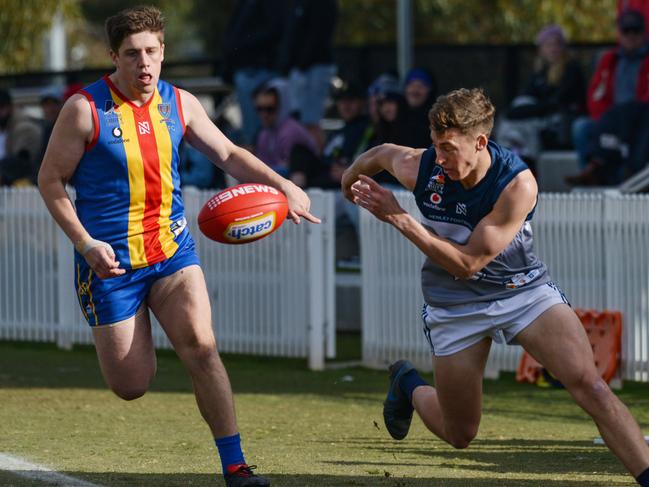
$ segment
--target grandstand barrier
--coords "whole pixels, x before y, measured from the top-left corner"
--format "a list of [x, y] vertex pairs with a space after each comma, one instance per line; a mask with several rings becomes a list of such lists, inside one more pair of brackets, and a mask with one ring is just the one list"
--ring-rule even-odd
[[[611, 383], [615, 376], [619, 365], [621, 352], [622, 316], [619, 311], [599, 311], [588, 309], [577, 309], [575, 311], [586, 331], [593, 353], [594, 362], [599, 374], [607, 383]], [[544, 383], [543, 366], [525, 351], [516, 372], [516, 381], [525, 382], [536, 384]]]
[[[198, 250], [212, 303], [213, 324], [221, 352], [307, 358], [310, 369], [323, 369], [326, 357], [335, 357], [334, 221], [334, 194], [316, 190], [308, 191], [312, 201], [312, 212], [324, 221], [319, 225], [285, 223], [280, 231], [266, 239], [247, 245], [221, 245], [206, 239], [198, 229], [196, 217], [202, 205], [213, 193], [187, 188], [184, 192], [187, 219]], [[36, 188], [0, 188], [0, 329], [0, 340], [55, 342], [61, 347], [92, 343], [92, 335], [80, 312], [73, 286], [73, 249], [67, 238], [50, 217]], [[154, 319], [153, 334], [156, 347], [169, 349], [170, 343]]]
[[[624, 195], [614, 192], [600, 193], [540, 193], [537, 209], [532, 224], [535, 236], [537, 254], [547, 263], [552, 278], [565, 292], [572, 305], [581, 308], [619, 310], [624, 320], [621, 342], [621, 379], [649, 382], [649, 237], [649, 195]], [[420, 287], [420, 270], [424, 258], [420, 251], [392, 227], [377, 220], [365, 210], [361, 210], [361, 250], [363, 329], [362, 347], [364, 365], [382, 368], [396, 359], [408, 358], [424, 371], [433, 369], [430, 353], [422, 332], [420, 309], [423, 302]], [[521, 357], [522, 347], [494, 344], [485, 371], [486, 377], [497, 377], [501, 371], [516, 372]], [[403, 191], [396, 193], [397, 199], [405, 209], [418, 219], [418, 212], [412, 194]]]

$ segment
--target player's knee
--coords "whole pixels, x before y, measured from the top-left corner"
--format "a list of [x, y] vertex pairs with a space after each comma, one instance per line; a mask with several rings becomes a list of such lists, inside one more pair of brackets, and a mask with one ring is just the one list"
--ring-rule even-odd
[[188, 352], [189, 362], [190, 367], [205, 371], [211, 370], [220, 363], [220, 358], [214, 341], [209, 343], [195, 343]]
[[147, 392], [148, 386], [115, 385], [112, 385], [111, 388], [112, 392], [120, 398], [126, 401], [131, 401], [141, 397]]
[[614, 396], [607, 384], [602, 378], [596, 375], [590, 374], [590, 375], [582, 377], [576, 386], [573, 393], [580, 404], [586, 407], [587, 410], [594, 408], [601, 410], [609, 408], [612, 402]]
[[477, 428], [468, 427], [470, 428], [463, 428], [460, 430], [452, 432], [449, 436], [448, 441], [450, 445], [457, 449], [464, 449], [468, 448], [471, 443], [475, 438], [477, 434]]

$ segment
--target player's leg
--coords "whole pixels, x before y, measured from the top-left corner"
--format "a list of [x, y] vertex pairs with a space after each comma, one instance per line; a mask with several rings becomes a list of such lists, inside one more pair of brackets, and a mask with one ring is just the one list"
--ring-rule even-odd
[[649, 467], [649, 449], [638, 425], [626, 407], [612, 392], [608, 386], [599, 376], [595, 367], [590, 343], [583, 327], [573, 310], [566, 304], [557, 304], [543, 313], [526, 328], [516, 336], [516, 340], [537, 360], [547, 368], [566, 388], [580, 406], [593, 418], [607, 445], [611, 449], [634, 476], [638, 476]]
[[107, 384], [116, 395], [125, 400], [132, 400], [142, 396], [147, 390], [156, 370], [156, 358], [151, 333], [151, 328], [148, 311], [143, 304], [134, 316], [113, 324], [96, 326], [92, 328], [96, 350], [102, 373]]
[[201, 413], [211, 430], [219, 453], [226, 483], [229, 487], [266, 486], [271, 485], [265, 478], [253, 474], [250, 467], [246, 464], [242, 450], [236, 421], [231, 388], [227, 373], [218, 353], [211, 323], [211, 310], [205, 280], [201, 268], [197, 265], [189, 265], [155, 282], [150, 291], [148, 299], [149, 306], [155, 314], [191, 377], [198, 406]]
[[390, 367], [390, 388], [384, 404], [383, 412], [386, 428], [393, 438], [399, 440], [405, 438], [410, 427], [413, 409], [417, 412], [428, 429], [440, 438], [457, 448], [466, 448], [476, 435], [481, 418], [483, 374], [491, 343], [491, 337], [481, 337], [478, 341], [447, 355], [433, 357], [435, 373], [435, 387], [426, 383], [408, 361], [398, 361]]
[[156, 371], [156, 359], [151, 334], [151, 328], [148, 312], [143, 302], [146, 291], [146, 270], [136, 270], [125, 275], [106, 279], [98, 279], [83, 257], [75, 253], [75, 286], [81, 310], [92, 329], [96, 350], [102, 373], [107, 384], [114, 393], [125, 400], [132, 400], [144, 395]]
[[232, 435], [237, 432], [237, 428], [229, 378], [219, 356], [212, 328], [210, 303], [202, 270], [196, 264], [183, 268], [155, 282], [151, 288], [147, 301], [191, 377], [198, 406], [202, 415], [216, 438]]
[[435, 386], [419, 386], [412, 393], [412, 404], [426, 426], [430, 431], [456, 448], [466, 448], [477, 434], [481, 418], [482, 406], [482, 391], [483, 375], [491, 344], [491, 338], [485, 338], [470, 347], [449, 356], [433, 357]]

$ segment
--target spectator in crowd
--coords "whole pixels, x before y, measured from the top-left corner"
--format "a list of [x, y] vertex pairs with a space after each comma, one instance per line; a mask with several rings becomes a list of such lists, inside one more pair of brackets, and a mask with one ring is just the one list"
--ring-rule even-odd
[[367, 101], [364, 90], [356, 83], [343, 82], [342, 86], [333, 93], [337, 114], [343, 122], [342, 127], [331, 132], [320, 157], [310, 151], [306, 157], [300, 159], [304, 164], [303, 168], [298, 168], [293, 156], [293, 170], [301, 170], [308, 174], [307, 181], [307, 186], [329, 189], [339, 188], [341, 175], [349, 164], [361, 153], [371, 145], [374, 135], [374, 128], [366, 112]]
[[406, 110], [406, 122], [408, 138], [406, 145], [415, 148], [427, 148], [431, 145], [430, 132], [428, 126], [428, 113], [434, 102], [437, 95], [437, 89], [436, 82], [432, 74], [428, 70], [421, 68], [413, 68], [407, 73], [404, 83], [404, 94], [407, 105]]
[[619, 45], [603, 54], [591, 79], [587, 95], [588, 116], [579, 118], [573, 123], [573, 139], [583, 171], [578, 175], [565, 178], [569, 184], [598, 184], [603, 167], [601, 162], [591, 160], [599, 142], [598, 133], [602, 130], [596, 126], [603, 115], [613, 108], [632, 102], [649, 102], [649, 46], [646, 40], [645, 19], [639, 11], [626, 9], [619, 14], [617, 22]]
[[[312, 154], [317, 156], [318, 152], [315, 140], [305, 127], [289, 115], [289, 108], [286, 103], [287, 97], [287, 83], [281, 79], [274, 79], [261, 86], [254, 94], [254, 105], [261, 122], [262, 128], [258, 135], [255, 146], [255, 155], [282, 176], [292, 179], [298, 186], [305, 187], [307, 183], [307, 174], [303, 171], [292, 171], [292, 154], [295, 158], [295, 149], [300, 146]], [[294, 166], [300, 167], [300, 162], [293, 161]]]
[[633, 175], [644, 168], [649, 161], [649, 103], [645, 102], [632, 101], [610, 107], [595, 124], [593, 138], [594, 142], [589, 164], [585, 170], [577, 176], [569, 177], [567, 181], [584, 186], [608, 186], [620, 184], [623, 180]]
[[50, 87], [42, 92], [40, 99], [40, 105], [43, 113], [43, 117], [41, 122], [43, 126], [43, 150], [47, 145], [54, 125], [63, 106], [64, 100], [64, 90], [58, 87]]
[[400, 91], [398, 76], [393, 71], [388, 71], [378, 76], [370, 85], [368, 88], [368, 109], [369, 115], [373, 123], [377, 123], [379, 120], [379, 100], [384, 97], [386, 93], [390, 92], [397, 93]]
[[337, 0], [287, 0], [283, 38], [280, 46], [278, 60], [278, 70], [288, 78], [290, 96], [288, 100], [290, 113], [303, 123], [321, 148], [324, 144], [325, 136], [319, 124], [324, 114], [326, 101], [330, 91], [331, 81], [337, 71], [333, 58], [333, 38], [338, 14]]
[[0, 90], [0, 184], [13, 186], [32, 185], [42, 154], [43, 128], [37, 120], [28, 116], [15, 108], [13, 101], [9, 92], [5, 90]]
[[553, 24], [542, 28], [535, 39], [538, 50], [533, 72], [523, 93], [514, 100], [505, 118], [501, 119], [496, 134], [496, 140], [517, 152], [532, 168], [542, 149], [564, 149], [571, 148], [571, 135], [570, 128], [574, 120], [584, 113], [586, 88], [584, 76], [580, 64], [570, 53], [565, 34], [560, 26]]
[[375, 124], [375, 136], [373, 140], [375, 146], [385, 143], [393, 143], [403, 145], [409, 138], [407, 119], [407, 106], [405, 98], [400, 90], [391, 90], [384, 93], [377, 98], [378, 119]]
[[[399, 84], [393, 85], [390, 83], [386, 83], [379, 92], [374, 95], [374, 102], [376, 106], [376, 118], [374, 122], [374, 136], [371, 142], [371, 146], [377, 146], [383, 144], [390, 143], [400, 145], [404, 145], [411, 139], [407, 123], [407, 105]], [[384, 185], [394, 186], [398, 185], [398, 181], [388, 171], [382, 171], [374, 176], [375, 180]]]
[[374, 136], [374, 128], [366, 112], [367, 101], [364, 90], [355, 82], [345, 83], [334, 94], [337, 112], [343, 122], [343, 126], [331, 134], [324, 148], [323, 156], [327, 169], [326, 180], [317, 185], [323, 187], [339, 188], [343, 171], [353, 162], [356, 157], [369, 148]]
[[233, 81], [241, 112], [242, 124], [239, 142], [247, 147], [252, 146], [256, 134], [260, 128], [259, 118], [256, 116], [253, 103], [253, 94], [258, 87], [278, 74], [274, 71], [277, 60], [277, 50], [282, 34], [282, 16], [285, 1], [280, 0], [238, 0], [226, 29], [223, 46], [224, 65], [223, 74], [226, 81]]

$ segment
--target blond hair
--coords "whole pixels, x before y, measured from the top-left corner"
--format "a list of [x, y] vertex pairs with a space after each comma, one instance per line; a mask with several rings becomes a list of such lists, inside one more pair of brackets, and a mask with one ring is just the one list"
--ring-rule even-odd
[[429, 119], [431, 128], [434, 132], [442, 133], [450, 129], [456, 129], [464, 134], [469, 134], [479, 130], [489, 136], [493, 128], [494, 123], [495, 109], [493, 105], [481, 88], [469, 89], [463, 88], [452, 91], [445, 95], [439, 96], [429, 112]]
[[115, 15], [108, 18], [105, 23], [105, 30], [110, 49], [116, 54], [125, 38], [133, 34], [148, 31], [157, 34], [161, 43], [164, 42], [164, 34], [165, 20], [160, 10], [152, 6], [139, 6], [123, 10]]

